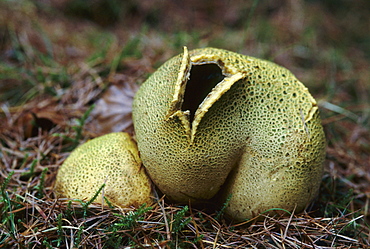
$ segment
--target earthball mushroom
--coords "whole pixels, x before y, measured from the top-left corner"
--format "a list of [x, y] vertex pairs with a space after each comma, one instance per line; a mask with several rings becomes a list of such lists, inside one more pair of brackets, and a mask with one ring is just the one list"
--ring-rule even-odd
[[75, 199], [90, 200], [105, 183], [105, 186], [102, 191], [97, 197], [95, 202], [106, 204], [102, 197], [106, 197], [108, 201], [114, 205], [122, 207], [139, 206], [144, 203], [151, 204], [151, 183], [142, 166], [138, 153], [136, 144], [127, 133], [117, 132], [95, 138], [83, 144], [74, 150], [59, 169], [55, 183], [54, 190], [58, 196]]
[[185, 203], [211, 198], [222, 189], [220, 193], [223, 197], [232, 196], [226, 209], [226, 214], [237, 220], [249, 218], [271, 208], [283, 208], [290, 211], [300, 211], [313, 199], [319, 187], [322, 175], [325, 152], [325, 138], [316, 102], [307, 89], [290, 71], [271, 62], [215, 48], [197, 49], [189, 52], [184, 47], [184, 52], [166, 62], [144, 82], [135, 96], [133, 104], [133, 120], [140, 156], [150, 177], [158, 188], [168, 197], [176, 202]]

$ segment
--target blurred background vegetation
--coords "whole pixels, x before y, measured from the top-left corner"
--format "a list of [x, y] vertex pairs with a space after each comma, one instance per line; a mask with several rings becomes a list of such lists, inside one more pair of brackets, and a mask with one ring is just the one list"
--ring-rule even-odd
[[[219, 47], [270, 60], [287, 67], [315, 92], [333, 95], [331, 89], [346, 87], [359, 79], [361, 85], [366, 86], [370, 50], [369, 19], [370, 3], [366, 0], [329, 0], [325, 1], [311, 0], [280, 0], [274, 1], [260, 0], [231, 0], [227, 1], [215, 0], [198, 1], [129, 0], [124, 1], [114, 0], [41, 0], [37, 1], [21, 0], [2, 0], [0, 14], [0, 48], [2, 63], [2, 80], [16, 84], [22, 82], [21, 90], [25, 91], [37, 83], [31, 81], [40, 81], [35, 74], [46, 74], [39, 72], [24, 72], [19, 76], [19, 68], [35, 64], [61, 70], [78, 61], [100, 59], [110, 60], [126, 46], [123, 57], [146, 58], [156, 68], [169, 57], [179, 53], [184, 45], [193, 48], [209, 46]], [[22, 91], [12, 94], [7, 91], [10, 85], [3, 82], [0, 89], [9, 95], [3, 95], [1, 101], [7, 100], [13, 103], [21, 98]], [[66, 73], [54, 73], [55, 80], [61, 87], [69, 81]], [[121, 59], [117, 65], [124, 68], [124, 63]], [[364, 101], [363, 96], [356, 96], [359, 101]], [[326, 88], [326, 92], [321, 89]]]

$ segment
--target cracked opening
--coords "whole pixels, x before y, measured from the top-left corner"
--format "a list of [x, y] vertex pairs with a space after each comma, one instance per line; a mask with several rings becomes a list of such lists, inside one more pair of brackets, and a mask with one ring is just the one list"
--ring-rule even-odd
[[192, 122], [194, 118], [195, 113], [199, 106], [202, 102], [215, 86], [225, 78], [220, 67], [214, 63], [209, 63], [211, 64], [193, 65], [190, 72], [190, 78], [187, 83], [185, 92], [184, 97], [184, 101], [182, 105], [182, 111], [190, 110], [190, 122]]

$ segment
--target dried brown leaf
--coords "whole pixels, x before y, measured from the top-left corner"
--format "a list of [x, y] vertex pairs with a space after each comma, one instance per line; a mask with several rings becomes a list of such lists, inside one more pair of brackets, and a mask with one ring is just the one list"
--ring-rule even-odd
[[111, 85], [101, 98], [96, 102], [96, 106], [91, 114], [93, 119], [90, 125], [90, 129], [97, 133], [103, 134], [113, 132], [124, 131], [132, 133], [133, 129], [131, 111], [132, 113], [132, 104], [133, 98], [138, 87], [129, 77], [121, 74], [122, 75], [116, 75], [115, 78], [124, 83]]

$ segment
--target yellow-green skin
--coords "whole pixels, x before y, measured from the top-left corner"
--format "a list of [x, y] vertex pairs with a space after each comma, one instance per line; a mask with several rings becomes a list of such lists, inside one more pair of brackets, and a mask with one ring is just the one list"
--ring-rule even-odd
[[96, 203], [107, 204], [102, 197], [104, 196], [111, 204], [125, 208], [134, 206], [138, 207], [144, 203], [151, 204], [151, 183], [141, 164], [136, 144], [127, 133], [117, 132], [95, 138], [83, 144], [74, 150], [59, 169], [54, 188], [55, 192], [58, 196], [89, 201], [105, 183], [105, 187], [95, 200]]
[[[186, 203], [190, 200], [210, 199], [222, 188], [221, 194], [225, 197], [232, 195], [225, 213], [237, 220], [249, 218], [271, 208], [279, 208], [300, 211], [313, 199], [320, 185], [325, 153], [325, 139], [316, 102], [302, 83], [298, 81], [290, 71], [271, 62], [219, 49], [211, 48], [197, 49], [188, 53], [186, 47], [183, 53], [169, 60], [145, 81], [135, 96], [133, 106], [133, 120], [141, 158], [152, 180], [161, 191], [174, 201]], [[212, 91], [199, 106], [192, 121], [188, 111], [182, 109], [186, 87], [192, 65], [216, 63], [226, 77]]]

